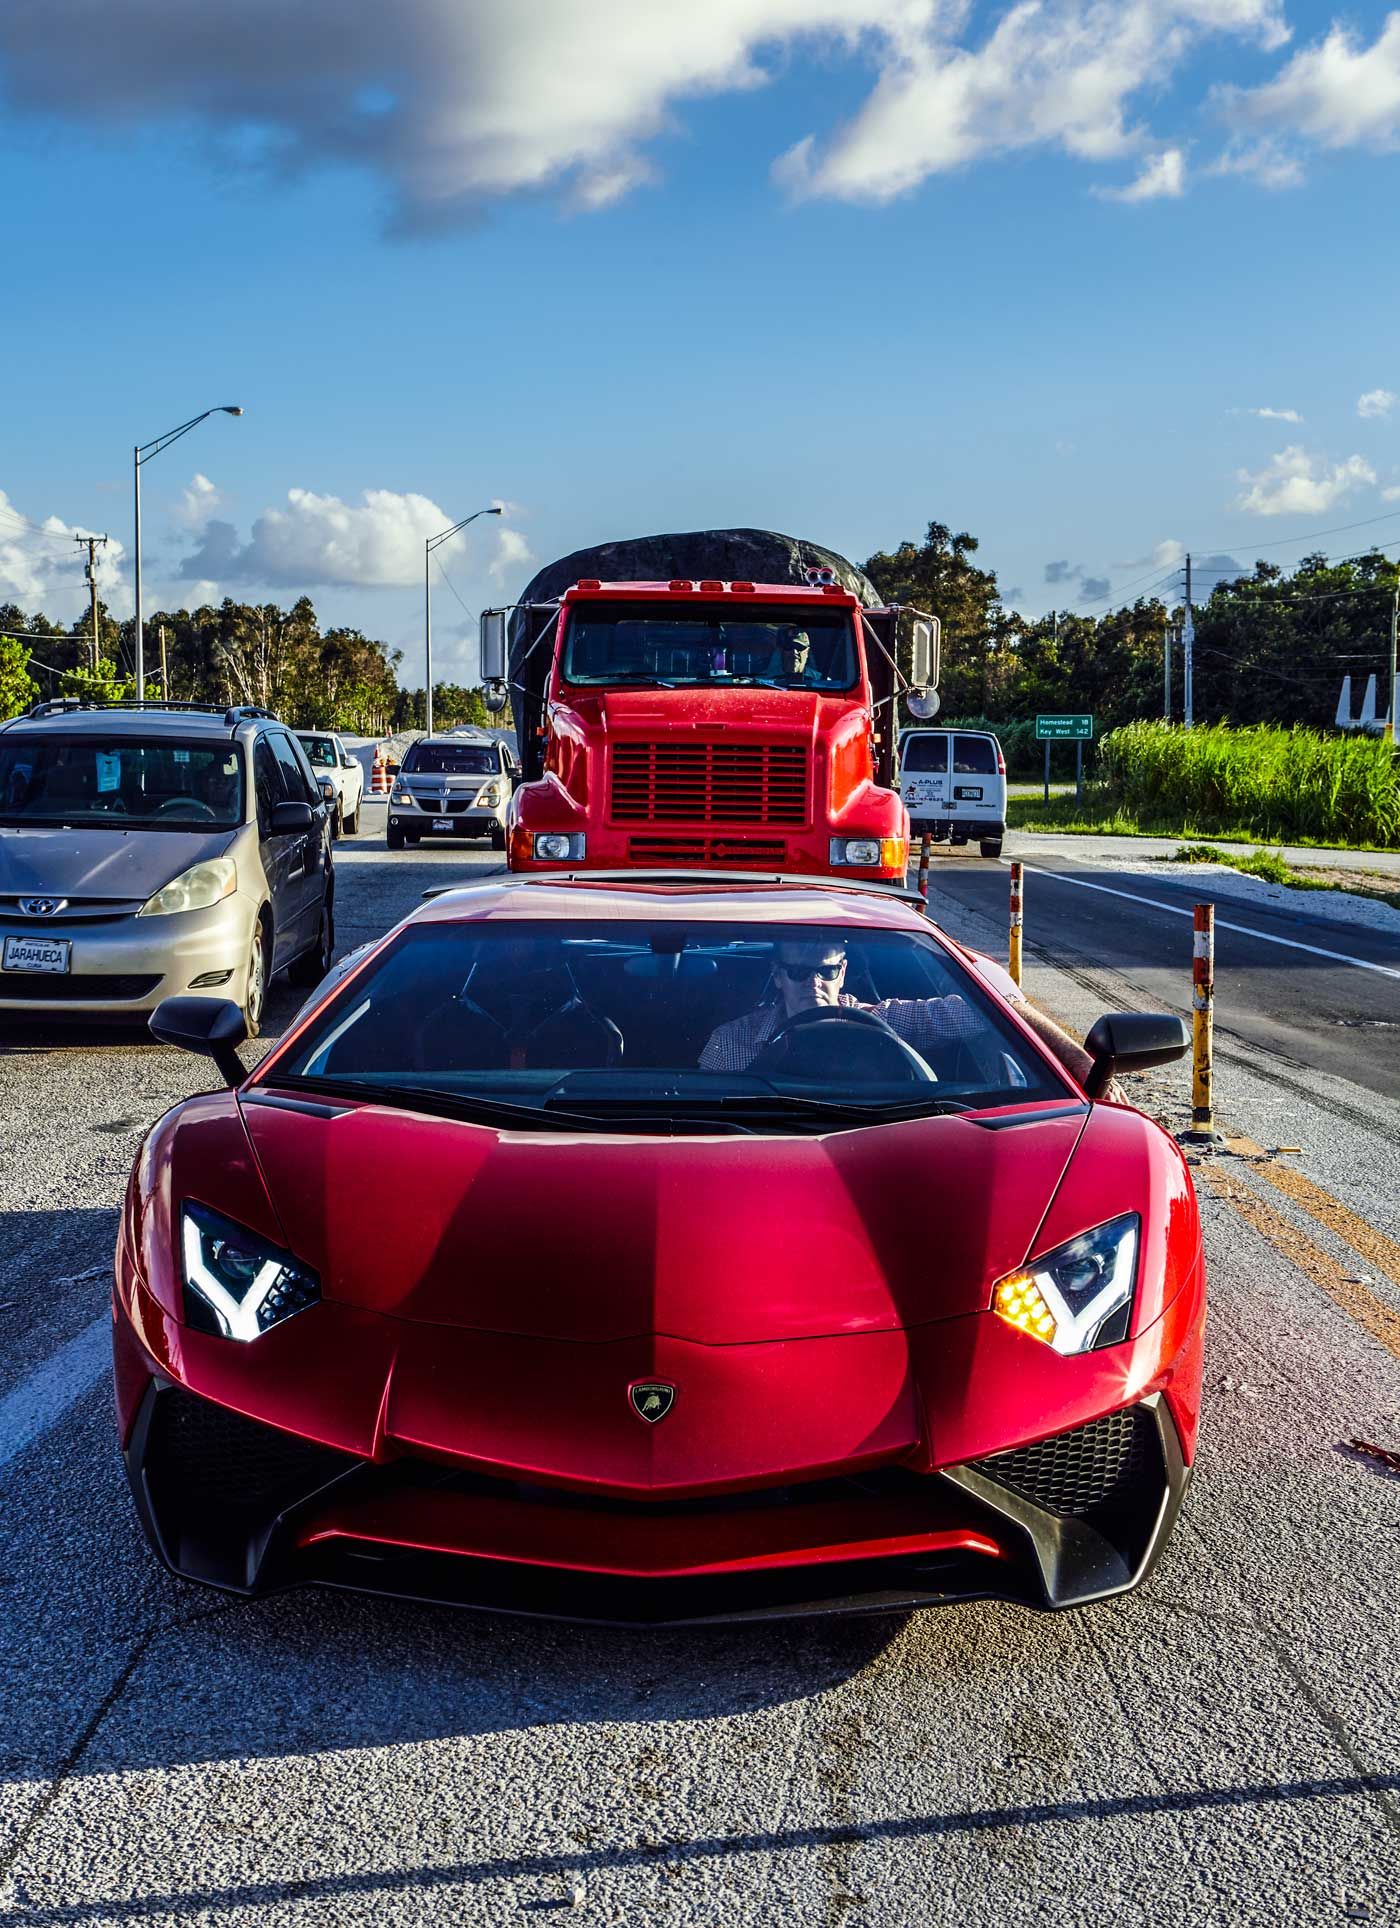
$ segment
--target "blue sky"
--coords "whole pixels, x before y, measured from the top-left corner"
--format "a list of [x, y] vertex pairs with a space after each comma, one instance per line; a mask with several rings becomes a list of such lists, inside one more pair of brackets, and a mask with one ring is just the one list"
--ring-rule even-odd
[[[1340, 554], [1400, 532], [1400, 361], [1391, 206], [1400, 133], [1400, 16], [1253, 0], [1051, 0], [1023, 9], [905, 0], [714, 0], [702, 26], [678, 0], [520, 0], [508, 18], [460, 0], [223, 2], [171, 31], [171, 0], [108, 0], [95, 41], [89, 0], [10, 0], [0, 26], [6, 259], [0, 597], [67, 619], [82, 602], [67, 529], [111, 531], [109, 600], [129, 611], [130, 448], [214, 402], [243, 403], [243, 420], [215, 417], [145, 470], [147, 608], [221, 595], [313, 598], [324, 619], [354, 622], [420, 656], [422, 536], [495, 499], [511, 507], [440, 553], [463, 603], [510, 599], [539, 560], [604, 537], [731, 523], [779, 527], [862, 557], [941, 520], [972, 531], [1018, 608], [1106, 607], [1129, 587], [1169, 586], [1181, 553], [1290, 561], [1317, 531], [1393, 518], [1316, 544]], [[440, 673], [471, 673], [464, 612], [435, 577]]]

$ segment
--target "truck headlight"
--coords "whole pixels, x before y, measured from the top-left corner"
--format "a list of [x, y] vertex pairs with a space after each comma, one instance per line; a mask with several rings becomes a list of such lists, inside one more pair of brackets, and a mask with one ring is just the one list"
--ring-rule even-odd
[[903, 838], [831, 838], [829, 845], [829, 861], [834, 866], [900, 868], [908, 855]]
[[583, 860], [587, 844], [585, 834], [547, 833], [536, 833], [533, 840], [533, 854], [536, 860], [557, 861]]
[[186, 1319], [193, 1328], [246, 1343], [320, 1300], [320, 1285], [316, 1274], [256, 1234], [201, 1205], [186, 1203], [182, 1209], [182, 1245]]
[[207, 909], [237, 891], [237, 876], [235, 864], [231, 858], [222, 857], [195, 864], [148, 899], [139, 912], [139, 916], [171, 914], [184, 911]]
[[476, 807], [493, 809], [499, 806], [500, 800], [500, 789], [497, 784], [493, 783], [488, 785], [479, 792], [476, 798]]
[[1127, 1336], [1135, 1288], [1140, 1219], [1136, 1213], [1120, 1216], [1061, 1245], [1024, 1268], [996, 1282], [992, 1307], [1000, 1318], [1068, 1357], [1119, 1342]]

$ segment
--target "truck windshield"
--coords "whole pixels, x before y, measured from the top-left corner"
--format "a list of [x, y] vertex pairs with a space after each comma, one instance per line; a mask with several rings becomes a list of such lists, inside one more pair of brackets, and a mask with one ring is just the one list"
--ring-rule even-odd
[[739, 1119], [741, 1129], [793, 1129], [795, 1120], [819, 1129], [871, 1120], [884, 1111], [931, 1113], [1066, 1097], [1066, 1086], [1021, 1036], [980, 978], [927, 936], [858, 927], [627, 920], [538, 922], [515, 919], [411, 924], [326, 1002], [269, 1074], [278, 1084], [331, 1086], [410, 1108], [492, 1108], [538, 1126], [620, 1117], [708, 1121]]
[[230, 828], [242, 822], [243, 798], [239, 751], [227, 740], [201, 744], [162, 740], [105, 739], [89, 735], [64, 739], [45, 735], [41, 738], [18, 736], [0, 746], [0, 821], [25, 825], [58, 824], [165, 830]]
[[857, 678], [857, 661], [849, 612], [833, 608], [700, 603], [682, 607], [660, 601], [634, 604], [588, 603], [571, 606], [566, 625], [561, 674], [570, 685], [759, 686], [837, 691], [851, 689]]

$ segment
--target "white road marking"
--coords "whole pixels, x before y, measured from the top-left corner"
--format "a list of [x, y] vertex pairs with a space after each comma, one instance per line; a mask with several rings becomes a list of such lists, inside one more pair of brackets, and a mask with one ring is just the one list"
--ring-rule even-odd
[[0, 1404], [0, 1469], [4, 1468], [58, 1420], [74, 1402], [91, 1388], [110, 1364], [112, 1323], [110, 1312], [105, 1311], [26, 1377]]
[[[1265, 942], [1298, 950], [1400, 980], [1400, 969], [1267, 933], [1216, 917], [1216, 928], [1231, 930]], [[1056, 882], [1088, 889], [1189, 918], [1193, 916], [1193, 908], [1166, 903], [1123, 890], [1094, 883], [1026, 863], [1022, 867], [1027, 873], [1045, 876]], [[1007, 864], [1010, 860], [1003, 858], [1000, 863]]]

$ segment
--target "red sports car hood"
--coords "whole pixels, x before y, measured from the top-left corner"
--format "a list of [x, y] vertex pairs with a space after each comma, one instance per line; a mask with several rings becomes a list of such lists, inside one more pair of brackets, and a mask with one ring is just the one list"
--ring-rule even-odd
[[816, 1138], [655, 1138], [509, 1133], [365, 1105], [328, 1117], [250, 1101], [242, 1110], [270, 1196], [292, 1250], [319, 1270], [328, 1297], [422, 1323], [596, 1343], [653, 1333], [715, 1345], [912, 1327], [987, 1307], [991, 1281], [1023, 1262], [1084, 1125], [1079, 1108], [1000, 1128], [946, 1116]]

